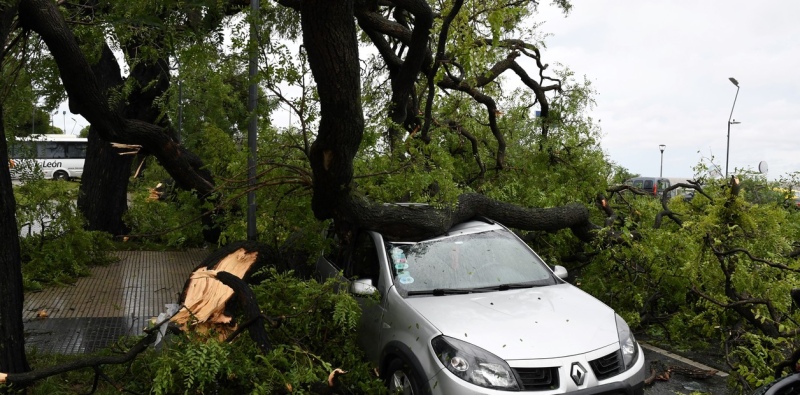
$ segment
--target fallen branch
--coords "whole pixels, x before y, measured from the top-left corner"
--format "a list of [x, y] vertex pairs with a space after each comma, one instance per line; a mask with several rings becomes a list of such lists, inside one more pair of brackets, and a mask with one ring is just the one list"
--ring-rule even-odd
[[138, 355], [146, 350], [149, 346], [155, 342], [161, 326], [170, 322], [168, 318], [151, 328], [145, 329], [146, 336], [141, 339], [132, 347], [128, 351], [121, 355], [92, 357], [38, 370], [21, 373], [0, 373], [0, 383], [8, 384], [23, 387], [39, 380], [72, 371], [88, 368], [93, 368], [96, 374], [104, 375], [99, 368], [104, 365], [116, 365], [126, 363], [132, 360]]

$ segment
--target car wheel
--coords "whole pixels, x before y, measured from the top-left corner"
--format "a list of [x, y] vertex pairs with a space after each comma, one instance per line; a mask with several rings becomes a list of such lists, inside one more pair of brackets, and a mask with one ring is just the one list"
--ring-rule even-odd
[[411, 366], [400, 359], [394, 359], [389, 364], [387, 368], [386, 383], [390, 394], [417, 395], [423, 394], [422, 387], [422, 380], [419, 375]]
[[66, 172], [62, 171], [58, 171], [54, 173], [53, 178], [55, 180], [61, 180], [68, 181], [69, 179], [68, 175]]

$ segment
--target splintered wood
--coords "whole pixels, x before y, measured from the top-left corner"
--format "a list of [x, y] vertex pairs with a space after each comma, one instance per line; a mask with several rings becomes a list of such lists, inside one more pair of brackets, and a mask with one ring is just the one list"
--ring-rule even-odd
[[234, 293], [232, 289], [216, 279], [216, 273], [225, 271], [242, 279], [256, 261], [258, 252], [248, 252], [240, 248], [222, 259], [211, 269], [204, 267], [199, 268], [193, 272], [185, 289], [185, 299], [181, 309], [171, 320], [180, 326], [182, 330], [186, 330], [190, 327], [204, 334], [212, 330], [223, 340], [231, 333], [236, 330], [236, 325], [231, 323], [232, 317], [225, 313], [226, 304]]

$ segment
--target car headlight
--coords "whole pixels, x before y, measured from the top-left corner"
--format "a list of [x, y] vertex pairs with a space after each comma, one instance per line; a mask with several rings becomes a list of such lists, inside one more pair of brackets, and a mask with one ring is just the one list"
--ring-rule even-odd
[[516, 378], [512, 370], [505, 361], [485, 350], [469, 343], [445, 336], [438, 336], [430, 342], [438, 358], [450, 372], [464, 380], [478, 386], [489, 388], [508, 390], [519, 390]]
[[638, 357], [638, 347], [635, 339], [628, 325], [620, 316], [615, 314], [617, 330], [620, 343], [620, 350], [622, 355], [624, 366], [624, 370], [628, 370], [636, 361]]

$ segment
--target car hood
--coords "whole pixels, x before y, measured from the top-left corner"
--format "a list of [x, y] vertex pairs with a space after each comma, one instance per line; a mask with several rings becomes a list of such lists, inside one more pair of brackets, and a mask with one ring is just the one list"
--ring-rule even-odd
[[474, 344], [506, 360], [555, 358], [585, 353], [618, 342], [614, 310], [569, 283], [535, 288], [472, 294], [405, 298], [406, 302], [445, 335]]

